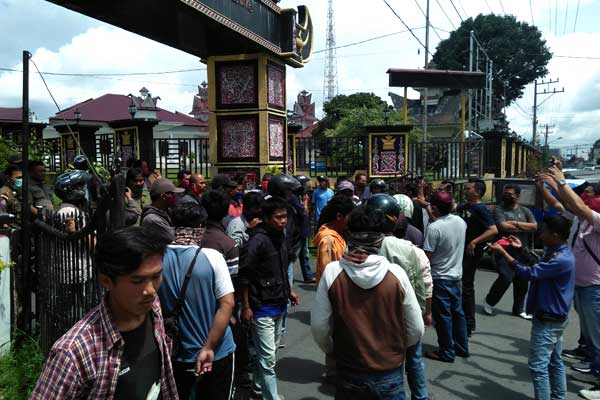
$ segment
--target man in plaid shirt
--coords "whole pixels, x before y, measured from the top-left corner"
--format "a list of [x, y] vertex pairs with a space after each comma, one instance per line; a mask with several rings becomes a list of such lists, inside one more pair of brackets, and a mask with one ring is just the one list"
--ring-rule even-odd
[[162, 259], [167, 245], [144, 227], [128, 227], [103, 235], [96, 248], [96, 262], [100, 283], [108, 292], [102, 302], [77, 323], [53, 345], [44, 369], [30, 398], [36, 400], [61, 399], [170, 400], [178, 398], [171, 365], [170, 344], [164, 330], [163, 321], [157, 292], [162, 281]]

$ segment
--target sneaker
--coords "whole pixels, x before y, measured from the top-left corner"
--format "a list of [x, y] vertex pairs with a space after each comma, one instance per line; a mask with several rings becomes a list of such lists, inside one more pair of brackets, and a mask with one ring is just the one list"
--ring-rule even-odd
[[286, 347], [285, 341], [284, 340], [284, 336], [282, 335], [280, 339], [279, 346], [278, 344], [278, 349], [282, 349]]
[[565, 357], [573, 359], [578, 359], [582, 360], [586, 358], [586, 353], [583, 347], [581, 346], [571, 350], [563, 350], [561, 354]]
[[533, 316], [530, 314], [525, 313], [527, 312], [521, 312], [518, 316], [523, 319], [528, 320], [532, 320]]
[[584, 362], [580, 363], [578, 363], [571, 366], [572, 369], [579, 372], [585, 373], [589, 373], [591, 372], [591, 368], [590, 363]]
[[600, 386], [595, 386], [590, 389], [586, 390], [581, 390], [579, 391], [579, 395], [583, 398], [589, 400], [600, 400]]
[[571, 379], [576, 380], [576, 381], [590, 384], [594, 384], [598, 383], [598, 378], [593, 374], [589, 373], [575, 372], [574, 372], [570, 374]]
[[487, 315], [491, 316], [494, 315], [494, 310], [492, 306], [490, 305], [485, 301], [484, 300], [483, 307], [484, 311]]

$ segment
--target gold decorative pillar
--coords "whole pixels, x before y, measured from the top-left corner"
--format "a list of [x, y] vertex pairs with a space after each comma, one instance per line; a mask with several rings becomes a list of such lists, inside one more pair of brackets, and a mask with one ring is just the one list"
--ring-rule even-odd
[[283, 170], [289, 152], [287, 134], [286, 97], [286, 66], [279, 61], [264, 54], [260, 53], [229, 56], [208, 57], [210, 156], [212, 177], [218, 173], [234, 174], [245, 173], [250, 181], [254, 179], [256, 184], [260, 183], [261, 177], [270, 166], [276, 166]]
[[505, 179], [506, 175], [506, 167], [507, 147], [507, 141], [504, 139], [502, 139], [501, 143], [501, 147], [500, 168], [500, 177]]

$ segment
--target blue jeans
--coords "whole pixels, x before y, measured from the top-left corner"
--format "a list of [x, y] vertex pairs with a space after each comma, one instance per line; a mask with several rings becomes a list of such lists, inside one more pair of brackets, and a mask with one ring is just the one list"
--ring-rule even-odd
[[568, 322], [554, 322], [542, 321], [535, 317], [532, 321], [529, 362], [529, 367], [533, 382], [535, 398], [537, 400], [565, 400], [567, 387], [565, 368], [561, 357], [563, 337], [562, 336]]
[[255, 391], [262, 391], [262, 398], [266, 400], [279, 400], [275, 370], [276, 360], [276, 353], [281, 337], [281, 328], [283, 317], [283, 313], [278, 316], [274, 317], [255, 318], [252, 324], [252, 333], [256, 355], [254, 370], [254, 382], [253, 387]]
[[587, 344], [590, 351], [592, 373], [600, 379], [600, 289], [600, 285], [594, 285], [585, 287], [576, 286], [575, 290], [575, 300], [583, 334], [586, 339]]
[[405, 400], [404, 387], [404, 372], [402, 367], [396, 370], [383, 372], [361, 373], [352, 372], [344, 370], [338, 370], [336, 388], [335, 400]]
[[422, 343], [420, 340], [417, 344], [408, 348], [406, 354], [405, 366], [408, 383], [411, 394], [411, 400], [428, 400], [429, 398], [425, 380], [425, 367], [422, 350]]
[[466, 321], [461, 300], [462, 285], [461, 280], [434, 279], [433, 284], [432, 313], [433, 318], [438, 339], [439, 350], [439, 354], [441, 358], [447, 361], [453, 361], [457, 353], [460, 356], [468, 356], [468, 343]]
[[[293, 288], [294, 276], [294, 263], [292, 260], [288, 266], [287, 272], [289, 284], [290, 284], [290, 289]], [[290, 306], [290, 302], [288, 300], [288, 304], [287, 309], [283, 315], [282, 325], [282, 329], [281, 334], [284, 335], [286, 334], [286, 324], [288, 311]]]
[[308, 237], [302, 240], [302, 245], [300, 249], [299, 257], [299, 261], [301, 268], [303, 279], [306, 283], [315, 277], [311, 269], [310, 264], [310, 256], [308, 244]]

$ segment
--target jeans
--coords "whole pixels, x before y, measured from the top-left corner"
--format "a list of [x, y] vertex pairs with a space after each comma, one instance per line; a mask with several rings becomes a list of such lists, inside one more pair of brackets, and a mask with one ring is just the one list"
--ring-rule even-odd
[[[513, 315], [518, 315], [524, 311], [524, 304], [528, 289], [528, 281], [518, 278], [504, 257], [497, 256], [495, 259], [497, 269], [499, 276], [493, 284], [485, 300], [490, 306], [495, 306], [501, 299], [510, 286], [511, 282], [513, 283], [513, 306], [512, 311]], [[518, 260], [523, 261], [520, 256], [509, 249], [509, 254]]]
[[[294, 276], [294, 261], [292, 261], [288, 266], [287, 272], [289, 284], [290, 284], [290, 289], [293, 288]], [[289, 300], [288, 302], [287, 309], [283, 315], [282, 326], [281, 334], [284, 335], [286, 334], [286, 324], [288, 312], [290, 305]]]
[[396, 370], [383, 372], [361, 373], [339, 370], [337, 378], [335, 400], [405, 400], [404, 386], [403, 367]]
[[310, 266], [310, 256], [308, 244], [308, 238], [304, 238], [302, 242], [299, 255], [299, 261], [304, 282], [308, 282], [315, 278]]
[[256, 357], [254, 369], [254, 382], [253, 386], [255, 391], [262, 391], [262, 398], [265, 400], [279, 400], [275, 371], [276, 359], [276, 353], [281, 337], [281, 330], [283, 318], [283, 313], [275, 317], [271, 317], [255, 318], [252, 325], [252, 334], [256, 352]]
[[422, 343], [420, 340], [417, 344], [408, 348], [406, 354], [405, 366], [407, 379], [411, 394], [411, 400], [428, 400], [429, 398], [425, 380], [425, 365], [423, 360]]
[[224, 358], [213, 362], [212, 371], [197, 378], [193, 371], [195, 368], [195, 363], [185, 363], [174, 361], [173, 366], [174, 376], [180, 400], [189, 400], [191, 395], [194, 400], [230, 400], [233, 392], [233, 380], [235, 360], [234, 354], [231, 354]]
[[575, 298], [583, 334], [587, 342], [588, 348], [590, 351], [592, 373], [600, 379], [600, 289], [600, 285], [594, 285], [585, 287], [576, 286], [575, 291]]
[[561, 400], [566, 399], [566, 392], [567, 388], [565, 368], [561, 356], [563, 339], [562, 334], [568, 322], [554, 322], [542, 321], [534, 317], [532, 324], [529, 361], [529, 367], [533, 382], [535, 398], [537, 400]]
[[[582, 321], [580, 324], [580, 335], [578, 341], [578, 348], [583, 350], [585, 354], [584, 362], [590, 363], [593, 355], [591, 349], [590, 340], [586, 338], [586, 335], [584, 331], [584, 326]], [[579, 310], [580, 306], [579, 302], [579, 298], [577, 295], [577, 286], [576, 288], [574, 298], [574, 308], [578, 315], [581, 322], [581, 318]]]
[[474, 257], [468, 256], [465, 251], [463, 262], [462, 291], [462, 303], [467, 325], [468, 332], [474, 331], [476, 327], [475, 312], [475, 287], [474, 287], [476, 271], [483, 255], [481, 250], [477, 249]]
[[433, 318], [438, 339], [439, 351], [439, 356], [446, 361], [453, 361], [457, 353], [460, 356], [468, 356], [468, 342], [465, 316], [462, 308], [461, 295], [461, 280], [434, 279], [433, 284], [432, 313]]

